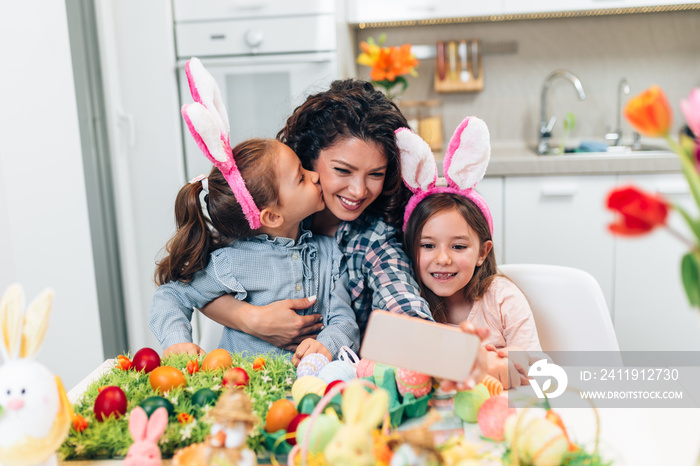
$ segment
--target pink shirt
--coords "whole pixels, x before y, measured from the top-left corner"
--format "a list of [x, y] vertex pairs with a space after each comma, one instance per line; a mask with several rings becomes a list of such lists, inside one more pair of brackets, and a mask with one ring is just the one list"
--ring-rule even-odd
[[496, 276], [482, 297], [473, 303], [467, 320], [477, 327], [487, 327], [491, 332], [490, 336], [483, 342], [493, 344], [497, 349], [509, 346], [517, 346], [526, 351], [542, 351], [537, 332], [533, 315], [529, 304], [526, 298], [519, 288], [510, 280], [502, 276]]

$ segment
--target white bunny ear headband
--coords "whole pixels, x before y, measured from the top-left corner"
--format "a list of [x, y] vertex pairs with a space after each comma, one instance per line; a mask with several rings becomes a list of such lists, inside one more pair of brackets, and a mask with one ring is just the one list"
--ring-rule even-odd
[[230, 129], [228, 117], [218, 85], [211, 74], [204, 68], [199, 59], [194, 57], [186, 63], [185, 69], [191, 94], [196, 103], [183, 105], [181, 112], [188, 127], [197, 144], [207, 158], [219, 169], [230, 186], [236, 199], [241, 206], [251, 229], [255, 230], [261, 227], [260, 212], [247, 188], [233, 157], [229, 137]]
[[417, 205], [430, 194], [441, 193], [454, 193], [465, 197], [475, 203], [484, 215], [493, 236], [493, 220], [487, 202], [473, 189], [483, 177], [486, 171], [490, 156], [490, 138], [487, 126], [481, 119], [474, 117], [467, 117], [459, 125], [451, 138], [443, 163], [443, 171], [447, 186], [438, 186], [437, 168], [433, 154], [429, 146], [424, 140], [407, 128], [400, 128], [395, 132], [397, 145], [400, 151], [401, 167], [404, 183], [414, 194], [410, 199], [405, 210], [403, 229]]

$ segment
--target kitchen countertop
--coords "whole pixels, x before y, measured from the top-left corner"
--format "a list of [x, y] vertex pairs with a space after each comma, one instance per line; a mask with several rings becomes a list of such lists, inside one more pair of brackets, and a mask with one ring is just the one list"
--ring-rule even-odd
[[531, 176], [548, 175], [631, 174], [680, 173], [681, 169], [680, 161], [677, 155], [670, 151], [659, 150], [655, 151], [632, 151], [620, 153], [603, 152], [587, 153], [576, 153], [560, 155], [538, 155], [531, 149], [519, 143], [493, 143], [490, 162], [485, 177], [502, 176]]

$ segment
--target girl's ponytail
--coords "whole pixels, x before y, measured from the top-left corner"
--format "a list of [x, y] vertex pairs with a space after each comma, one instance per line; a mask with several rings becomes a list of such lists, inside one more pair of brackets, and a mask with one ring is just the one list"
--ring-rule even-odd
[[177, 229], [175, 234], [166, 245], [166, 256], [157, 263], [155, 278], [157, 286], [175, 280], [188, 282], [196, 272], [205, 268], [208, 263], [210, 251], [214, 242], [214, 238], [203, 212], [200, 201], [200, 194], [204, 188], [200, 180], [183, 186], [177, 195], [175, 205], [175, 214]]
[[[184, 186], [178, 194], [175, 202], [176, 232], [166, 245], [166, 256], [156, 264], [155, 281], [158, 286], [174, 280], [189, 282], [196, 272], [204, 269], [208, 263], [210, 253], [216, 249], [226, 246], [235, 240], [255, 235], [257, 230], [251, 230], [246, 214], [237, 200], [228, 182], [218, 168], [214, 167], [206, 179], [209, 194], [202, 195], [203, 180], [194, 181]], [[282, 143], [271, 139], [251, 139], [238, 144], [232, 151], [239, 170], [256, 205], [262, 208], [277, 206], [279, 200], [279, 183], [277, 177], [276, 163], [277, 148]], [[204, 215], [205, 210], [209, 218]]]

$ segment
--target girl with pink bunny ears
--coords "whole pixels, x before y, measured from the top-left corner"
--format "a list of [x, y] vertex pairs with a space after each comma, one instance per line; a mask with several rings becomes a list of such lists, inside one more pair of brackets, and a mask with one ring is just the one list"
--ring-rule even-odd
[[164, 349], [164, 355], [173, 352], [199, 353], [204, 351], [192, 339], [191, 317], [194, 309], [200, 309], [215, 299], [230, 293], [241, 301], [262, 307], [282, 301], [302, 316], [320, 314], [324, 328], [316, 335], [303, 339], [293, 351], [281, 348], [243, 330], [225, 328], [219, 346], [231, 352], [255, 354], [278, 353], [290, 356], [295, 364], [308, 353], [322, 353], [332, 360], [344, 345], [359, 350], [359, 332], [347, 288], [348, 274], [342, 255], [330, 238], [313, 235], [300, 224], [306, 217], [325, 208], [317, 173], [303, 168], [295, 151], [277, 140], [253, 139], [242, 142], [232, 148], [229, 141], [229, 121], [217, 83], [197, 59], [193, 58], [186, 64], [186, 73], [194, 103], [182, 106], [182, 115], [193, 137], [204, 154], [214, 165], [210, 175], [197, 177], [180, 190], [175, 205], [177, 231], [166, 247], [167, 255], [158, 263], [156, 274], [157, 289], [149, 313], [150, 327]]
[[493, 248], [493, 221], [487, 204], [474, 188], [485, 174], [490, 155], [489, 133], [484, 121], [474, 117], [468, 117], [459, 125], [451, 139], [443, 163], [444, 180], [439, 180], [433, 155], [427, 143], [405, 127], [397, 131], [396, 136], [401, 155], [402, 173], [405, 184], [414, 193], [407, 206], [404, 219], [405, 247], [413, 263], [415, 274], [423, 296], [428, 302], [436, 322], [457, 325], [466, 321], [477, 328], [488, 328], [489, 334], [484, 341], [488, 353], [486, 372], [498, 378], [506, 389], [524, 383], [528, 361], [521, 357], [518, 365], [506, 357], [509, 351], [523, 351], [542, 352], [532, 312], [525, 297], [515, 284], [498, 273]]

